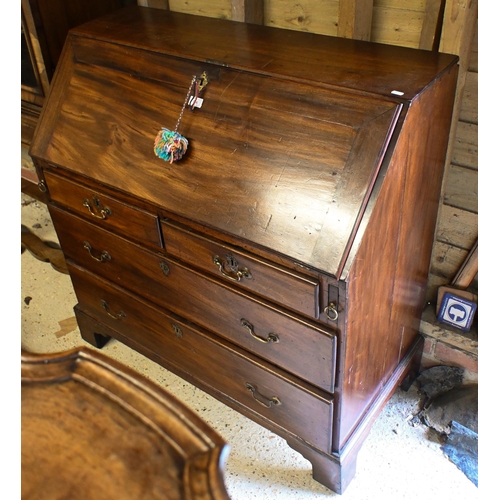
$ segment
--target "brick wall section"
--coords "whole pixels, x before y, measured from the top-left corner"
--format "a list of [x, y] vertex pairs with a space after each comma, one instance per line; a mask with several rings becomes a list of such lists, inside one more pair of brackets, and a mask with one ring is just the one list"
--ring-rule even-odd
[[425, 340], [421, 364], [421, 369], [424, 369], [439, 365], [454, 366], [462, 368], [469, 372], [478, 374], [478, 361], [476, 357], [459, 349], [437, 340], [427, 337]]

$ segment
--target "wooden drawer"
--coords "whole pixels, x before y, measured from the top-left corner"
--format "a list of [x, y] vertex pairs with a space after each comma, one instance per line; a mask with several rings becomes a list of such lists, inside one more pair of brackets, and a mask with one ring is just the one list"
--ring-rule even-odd
[[200, 235], [195, 234], [167, 220], [161, 220], [161, 226], [165, 248], [168, 253], [191, 265], [232, 282], [237, 282], [239, 287], [249, 290], [285, 306], [316, 319], [319, 317], [319, 284], [318, 280], [252, 256], [245, 252], [222, 243], [212, 241]]
[[108, 327], [118, 330], [124, 336], [162, 358], [174, 366], [222, 394], [234, 399], [252, 411], [297, 435], [326, 453], [331, 451], [333, 397], [308, 385], [236, 347], [186, 322], [144, 302], [135, 296], [115, 287], [78, 267], [70, 265], [70, 272], [81, 309]]
[[73, 182], [45, 170], [44, 175], [52, 201], [64, 206], [104, 228], [118, 232], [148, 246], [162, 247], [157, 215], [146, 212], [117, 200], [98, 191]]
[[333, 332], [325, 328], [305, 321], [263, 300], [258, 300], [215, 280], [194, 271], [160, 254], [147, 251], [55, 207], [49, 207], [56, 228], [65, 228], [59, 232], [61, 245], [67, 257], [92, 272], [148, 299], [160, 306], [164, 307], [181, 316], [228, 339], [311, 383], [333, 393], [336, 353], [336, 337]]

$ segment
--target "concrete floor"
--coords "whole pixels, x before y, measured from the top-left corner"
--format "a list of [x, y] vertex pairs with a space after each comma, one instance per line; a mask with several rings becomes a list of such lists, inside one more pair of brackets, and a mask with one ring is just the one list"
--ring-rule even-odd
[[[103, 349], [104, 353], [132, 367], [168, 390], [196, 412], [223, 436], [231, 448], [226, 467], [225, 479], [229, 494], [233, 500], [302, 499], [328, 499], [340, 497], [312, 479], [310, 464], [296, 452], [290, 449], [283, 439], [262, 428], [171, 373], [112, 339]], [[414, 385], [407, 393], [398, 390], [376, 422], [358, 455], [357, 473], [346, 492], [341, 496], [343, 500], [371, 500], [379, 498], [404, 500], [455, 500], [479, 498], [479, 489], [445, 456], [435, 433], [423, 425], [412, 426], [410, 420], [418, 412], [420, 395]], [[21, 337], [22, 347], [33, 352], [54, 352], [63, 351], [83, 344], [74, 318], [72, 309], [76, 302], [69, 277], [54, 270], [50, 264], [39, 261], [26, 250], [21, 257]], [[22, 195], [21, 222], [45, 241], [58, 242], [46, 206]]]

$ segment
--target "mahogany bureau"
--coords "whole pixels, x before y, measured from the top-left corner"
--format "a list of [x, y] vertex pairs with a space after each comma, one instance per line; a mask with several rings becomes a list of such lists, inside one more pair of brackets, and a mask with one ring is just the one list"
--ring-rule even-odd
[[[279, 435], [311, 462], [315, 479], [341, 494], [355, 473], [356, 455], [371, 425], [395, 389], [417, 370], [422, 344], [418, 329], [425, 293], [459, 65], [455, 56], [132, 6], [72, 30], [68, 37], [30, 149], [79, 301], [74, 309], [83, 339], [98, 347], [113, 337], [139, 351]], [[162, 127], [180, 133], [189, 143], [184, 155], [157, 156], [155, 140]]]

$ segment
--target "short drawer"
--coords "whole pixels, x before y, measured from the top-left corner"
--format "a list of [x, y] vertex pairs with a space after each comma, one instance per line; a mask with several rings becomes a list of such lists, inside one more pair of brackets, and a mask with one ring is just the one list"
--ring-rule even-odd
[[158, 253], [150, 252], [52, 206], [50, 212], [56, 228], [65, 227], [64, 231], [57, 234], [66, 257], [90, 271], [159, 305], [227, 339], [317, 386], [333, 393], [336, 353], [336, 336], [333, 331], [302, 319], [265, 301], [256, 299], [191, 269]]
[[115, 231], [136, 241], [147, 245], [161, 248], [162, 245], [157, 215], [139, 209], [117, 200], [98, 191], [76, 183], [46, 171], [44, 175], [48, 188], [51, 200], [73, 211], [104, 228]]
[[213, 241], [179, 226], [167, 220], [161, 220], [161, 227], [166, 251], [171, 255], [189, 264], [218, 277], [236, 283], [238, 287], [249, 290], [294, 310], [316, 319], [319, 317], [319, 281], [251, 255], [243, 251], [222, 243]]
[[164, 359], [168, 365], [173, 365], [222, 395], [228, 396], [260, 416], [295, 434], [326, 453], [331, 452], [333, 397], [308, 385], [236, 347], [158, 308], [152, 306], [131, 294], [91, 275], [82, 269], [69, 265], [70, 271], [80, 308], [89, 315], [132, 341], [134, 349], [139, 346]]

